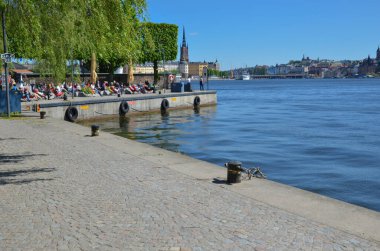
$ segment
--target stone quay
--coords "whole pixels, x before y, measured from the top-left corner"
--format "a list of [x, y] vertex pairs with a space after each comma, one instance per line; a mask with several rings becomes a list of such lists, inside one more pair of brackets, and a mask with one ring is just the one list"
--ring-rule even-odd
[[0, 119], [0, 250], [380, 250], [380, 213], [267, 180], [256, 179], [232, 185], [225, 184], [226, 169], [206, 162], [113, 135], [100, 130], [99, 136], [91, 137], [90, 128], [49, 117], [41, 120], [39, 114], [31, 112], [31, 116], [11, 119]]

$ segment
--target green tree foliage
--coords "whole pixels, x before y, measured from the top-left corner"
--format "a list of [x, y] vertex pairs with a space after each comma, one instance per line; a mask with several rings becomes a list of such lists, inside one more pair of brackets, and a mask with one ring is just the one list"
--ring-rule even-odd
[[209, 77], [214, 76], [222, 78], [228, 78], [229, 74], [229, 72], [223, 71], [219, 71], [215, 69], [209, 69], [208, 68], [207, 73]]
[[0, 0], [0, 9], [6, 12], [7, 37], [10, 51], [18, 57], [33, 58], [41, 62], [41, 68], [50, 73], [57, 79], [64, 79], [67, 71], [66, 62], [70, 59], [89, 60], [92, 53], [96, 52], [98, 58], [113, 68], [125, 63], [130, 59], [138, 58], [142, 40], [139, 34], [139, 22], [144, 19], [144, 13], [146, 6], [145, 0], [28, 0]]
[[265, 66], [255, 66], [253, 70], [253, 75], [266, 75], [267, 71]]
[[148, 22], [143, 24], [141, 28], [143, 41], [142, 54], [141, 61], [145, 62], [149, 61], [154, 63], [154, 83], [157, 84], [158, 80], [158, 62], [164, 60], [172, 60], [176, 59], [178, 49], [177, 45], [178, 33], [178, 26], [173, 24], [159, 23], [158, 24]]

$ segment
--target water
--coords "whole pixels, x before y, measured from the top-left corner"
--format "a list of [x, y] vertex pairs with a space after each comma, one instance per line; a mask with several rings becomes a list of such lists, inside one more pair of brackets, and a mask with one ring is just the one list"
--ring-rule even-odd
[[218, 90], [218, 106], [203, 108], [197, 113], [192, 110], [170, 111], [169, 115], [153, 114], [132, 117], [122, 120], [117, 119], [99, 123], [101, 128], [118, 135], [189, 155], [221, 166], [230, 159], [242, 161], [244, 167], [260, 166], [269, 179], [375, 210], [380, 211], [380, 79], [343, 79], [341, 80], [264, 80], [242, 81], [210, 81], [210, 88]]

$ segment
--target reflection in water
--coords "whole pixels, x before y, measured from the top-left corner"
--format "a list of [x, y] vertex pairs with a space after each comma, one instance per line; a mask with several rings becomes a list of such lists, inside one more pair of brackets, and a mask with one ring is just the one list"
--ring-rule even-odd
[[169, 111], [167, 110], [162, 109], [161, 112], [162, 119], [163, 118], [170, 116], [169, 115]]
[[[160, 113], [155, 113], [145, 114], [141, 116], [131, 116], [115, 118], [112, 118], [106, 121], [99, 120], [97, 123], [103, 130], [132, 140], [136, 140], [169, 150], [177, 152], [183, 152], [182, 146], [191, 144], [191, 139], [195, 137], [199, 128], [198, 124], [206, 122], [212, 118], [216, 111], [216, 106], [211, 106], [209, 107], [204, 107], [191, 110], [191, 109], [163, 111]], [[92, 121], [83, 121], [82, 124], [89, 126], [94, 123]]]
[[120, 116], [119, 119], [119, 125], [121, 129], [128, 129], [128, 125], [130, 120], [130, 117], [126, 117]]

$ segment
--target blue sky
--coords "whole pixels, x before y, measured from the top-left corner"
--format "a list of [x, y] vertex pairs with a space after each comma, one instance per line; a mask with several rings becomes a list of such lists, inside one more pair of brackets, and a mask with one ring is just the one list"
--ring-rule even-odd
[[312, 58], [329, 59], [362, 59], [368, 56], [375, 57], [375, 52], [380, 43], [380, 0], [202, 0], [147, 0], [148, 6], [148, 17], [150, 21], [177, 24], [180, 28], [179, 41], [182, 37], [182, 26], [185, 26], [189, 51], [190, 61], [213, 61], [217, 58], [221, 65], [222, 69], [226, 69], [267, 64], [287, 63], [290, 59], [301, 59], [303, 54]]

